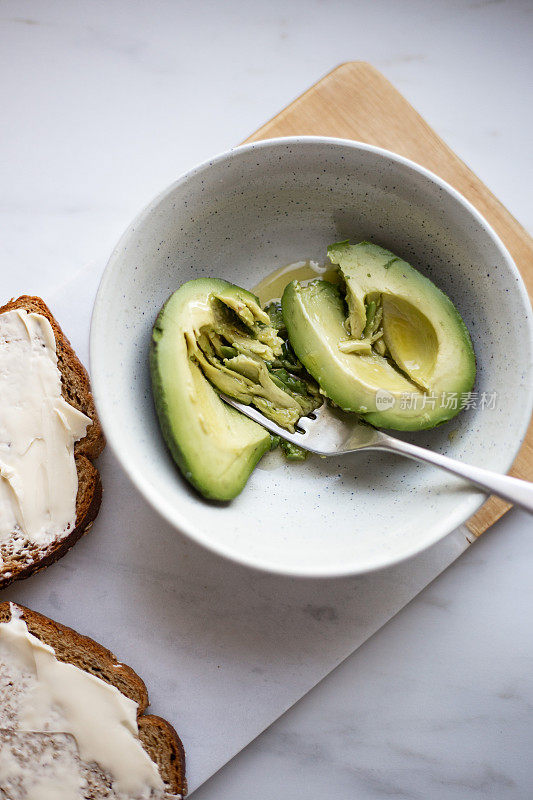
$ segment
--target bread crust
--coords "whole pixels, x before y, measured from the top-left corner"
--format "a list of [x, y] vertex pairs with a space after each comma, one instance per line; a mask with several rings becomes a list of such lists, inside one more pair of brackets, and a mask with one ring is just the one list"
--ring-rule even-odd
[[[13, 604], [18, 609], [30, 632], [44, 643], [52, 647], [58, 660], [75, 665], [114, 686], [123, 694], [138, 703], [137, 718], [140, 742], [150, 757], [158, 766], [163, 780], [167, 786], [167, 791], [184, 796], [187, 792], [185, 773], [185, 752], [180, 738], [168, 721], [154, 715], [145, 715], [149, 702], [147, 690], [144, 682], [131, 667], [120, 662], [113, 653], [102, 645], [88, 637], [82, 635], [76, 631], [17, 603]], [[7, 622], [11, 619], [11, 603], [3, 600], [0, 604], [0, 623]]]
[[105, 440], [96, 410], [91, 391], [89, 376], [51, 312], [41, 298], [24, 295], [10, 301], [0, 308], [0, 314], [20, 308], [28, 312], [41, 314], [49, 321], [55, 336], [58, 365], [61, 375], [62, 394], [65, 400], [92, 419], [92, 424], [88, 428], [86, 436], [75, 444], [74, 449], [78, 480], [78, 489], [76, 501], [76, 526], [68, 535], [52, 542], [46, 547], [28, 546], [14, 553], [9, 552], [9, 543], [0, 549], [4, 563], [0, 567], [0, 591], [15, 580], [25, 578], [43, 569], [61, 558], [91, 527], [98, 513], [102, 497], [102, 486], [99, 473], [93, 462], [105, 447]]

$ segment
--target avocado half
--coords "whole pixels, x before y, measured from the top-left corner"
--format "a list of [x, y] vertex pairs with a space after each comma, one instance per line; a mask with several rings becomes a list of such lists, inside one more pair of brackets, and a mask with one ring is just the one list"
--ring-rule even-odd
[[329, 260], [338, 265], [343, 284], [342, 288], [320, 279], [304, 286], [294, 281], [287, 286], [282, 297], [282, 311], [292, 346], [297, 356], [327, 396], [344, 410], [358, 413], [373, 426], [401, 430], [417, 430], [431, 428], [455, 416], [461, 408], [461, 395], [472, 390], [476, 371], [474, 352], [468, 330], [451, 300], [428, 279], [406, 262], [384, 248], [365, 242], [354, 245], [342, 241], [328, 248]]
[[217, 389], [245, 403], [252, 403], [267, 416], [292, 432], [298, 419], [321, 404], [317, 384], [290, 376], [282, 364], [284, 343], [253, 294], [224, 280], [203, 278], [184, 283], [166, 302], [158, 316], [153, 329], [150, 351], [150, 363], [154, 401], [164, 439], [182, 473], [204, 497], [219, 500], [231, 500], [241, 491], [259, 459], [271, 448], [272, 438], [265, 429], [225, 403], [218, 396]]

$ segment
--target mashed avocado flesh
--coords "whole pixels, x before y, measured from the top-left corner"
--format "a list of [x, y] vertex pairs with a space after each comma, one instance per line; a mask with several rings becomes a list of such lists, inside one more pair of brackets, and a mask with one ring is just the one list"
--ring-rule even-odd
[[252, 299], [237, 303], [234, 297], [218, 293], [210, 297], [210, 318], [197, 330], [185, 333], [190, 358], [196, 361], [205, 376], [217, 389], [243, 403], [253, 405], [268, 418], [292, 433], [300, 417], [307, 415], [322, 403], [318, 389], [314, 382], [294, 376], [284, 368], [284, 342], [270, 322], [270, 316]]
[[[321, 404], [322, 398], [316, 384], [300, 370], [296, 375], [291, 368], [289, 345], [277, 332], [266, 312], [261, 309], [254, 295], [225, 281], [214, 279], [197, 279], [184, 284], [170, 297], [161, 310], [154, 325], [150, 349], [150, 363], [154, 401], [162, 433], [171, 455], [185, 477], [204, 497], [219, 500], [231, 500], [241, 491], [258, 461], [276, 443], [265, 429], [221, 400], [219, 390], [245, 403], [251, 403], [269, 418], [291, 432], [300, 417], [309, 413]], [[286, 457], [301, 461], [302, 452], [284, 449]], [[292, 356], [296, 368], [299, 362]]]

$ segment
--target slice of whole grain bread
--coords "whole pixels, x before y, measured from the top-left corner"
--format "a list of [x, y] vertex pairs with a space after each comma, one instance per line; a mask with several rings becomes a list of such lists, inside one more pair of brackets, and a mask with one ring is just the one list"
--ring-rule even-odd
[[[22, 618], [25, 622], [30, 633], [53, 648], [58, 660], [69, 663], [88, 672], [114, 686], [123, 694], [138, 703], [137, 717], [139, 736], [142, 746], [158, 767], [160, 774], [168, 792], [174, 795], [185, 795], [187, 791], [185, 772], [185, 755], [182, 743], [174, 728], [165, 720], [157, 716], [145, 714], [148, 703], [148, 696], [145, 684], [139, 676], [128, 666], [119, 662], [113, 653], [93, 640], [36, 612], [16, 604]], [[11, 618], [11, 605], [9, 601], [0, 602], [0, 623], [8, 622]]]
[[0, 314], [18, 308], [45, 316], [50, 323], [55, 336], [58, 368], [61, 374], [62, 395], [70, 404], [91, 418], [93, 424], [88, 427], [86, 436], [75, 444], [74, 450], [78, 479], [78, 489], [76, 501], [76, 525], [70, 534], [55, 540], [45, 547], [39, 547], [16, 533], [6, 542], [0, 544], [0, 554], [3, 561], [0, 565], [0, 589], [4, 588], [14, 580], [27, 577], [61, 558], [91, 526], [99, 510], [102, 494], [102, 486], [98, 470], [92, 463], [105, 447], [105, 441], [95, 408], [88, 375], [46, 304], [38, 297], [22, 296], [0, 307]]

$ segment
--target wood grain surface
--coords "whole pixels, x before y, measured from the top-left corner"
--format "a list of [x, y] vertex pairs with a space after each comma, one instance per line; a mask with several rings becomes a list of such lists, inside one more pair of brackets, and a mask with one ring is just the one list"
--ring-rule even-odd
[[[491, 224], [504, 242], [518, 266], [531, 297], [533, 297], [533, 239], [471, 170], [455, 154], [395, 88], [372, 66], [363, 62], [348, 62], [336, 68], [248, 138], [245, 142], [290, 135], [317, 135], [334, 136], [356, 140], [382, 147], [404, 156], [429, 169], [451, 184], [475, 206]], [[512, 505], [492, 496], [466, 524], [473, 535], [479, 536], [507, 511]], [[533, 481], [533, 422], [511, 470], [511, 474]]]

